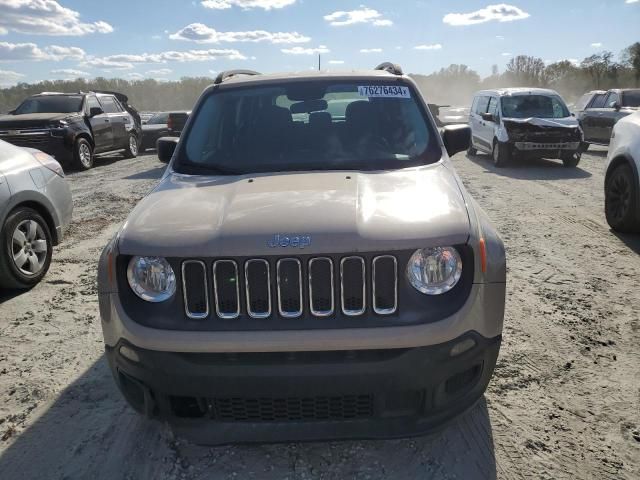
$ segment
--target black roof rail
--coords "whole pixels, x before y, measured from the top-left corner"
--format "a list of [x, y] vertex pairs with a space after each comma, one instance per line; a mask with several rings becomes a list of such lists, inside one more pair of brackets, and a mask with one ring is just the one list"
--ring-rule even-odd
[[376, 67], [375, 70], [379, 70], [388, 72], [394, 75], [403, 75], [403, 71], [400, 65], [389, 62], [384, 62]]
[[232, 70], [224, 71], [219, 73], [214, 81], [214, 85], [220, 84], [226, 80], [231, 77], [239, 75], [262, 75], [258, 72], [250, 70], [239, 69], [237, 70]]

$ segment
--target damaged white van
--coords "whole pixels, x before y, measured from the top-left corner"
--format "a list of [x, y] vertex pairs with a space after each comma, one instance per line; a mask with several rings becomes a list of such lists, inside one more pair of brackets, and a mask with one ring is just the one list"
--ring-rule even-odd
[[513, 159], [529, 157], [546, 158], [558, 158], [562, 160], [565, 167], [576, 167], [580, 160], [583, 140], [583, 133], [575, 117], [571, 116], [568, 108], [558, 93], [552, 90], [533, 88], [506, 88], [495, 90], [486, 90], [478, 92], [474, 97], [469, 119], [472, 135], [471, 144], [468, 153], [473, 156], [479, 151], [491, 154], [496, 167], [503, 167]]

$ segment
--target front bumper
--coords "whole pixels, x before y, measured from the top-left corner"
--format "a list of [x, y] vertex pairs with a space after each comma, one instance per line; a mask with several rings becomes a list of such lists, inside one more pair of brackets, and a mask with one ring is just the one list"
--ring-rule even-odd
[[553, 150], [574, 151], [578, 150], [581, 146], [581, 142], [553, 143], [522, 142], [515, 142], [514, 145], [518, 150], [524, 151], [547, 150]]
[[[501, 337], [486, 338], [475, 332], [469, 332], [451, 341], [433, 346], [402, 349], [226, 354], [164, 352], [141, 349], [123, 341], [105, 351], [117, 384], [127, 400], [135, 409], [152, 417], [167, 419], [177, 433], [201, 444], [218, 444], [244, 442], [296, 441], [345, 438], [385, 438], [417, 435], [432, 431], [473, 406], [486, 389], [497, 360]], [[463, 341], [474, 343], [473, 347], [456, 356], [451, 356], [451, 348]], [[121, 354], [122, 346], [129, 349], [126, 357]]]

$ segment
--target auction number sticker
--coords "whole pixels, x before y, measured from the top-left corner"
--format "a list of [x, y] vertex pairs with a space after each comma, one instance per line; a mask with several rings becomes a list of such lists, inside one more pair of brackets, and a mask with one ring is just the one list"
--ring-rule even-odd
[[398, 86], [380, 86], [359, 86], [358, 91], [359, 95], [365, 97], [398, 98], [410, 98], [410, 91], [408, 87]]

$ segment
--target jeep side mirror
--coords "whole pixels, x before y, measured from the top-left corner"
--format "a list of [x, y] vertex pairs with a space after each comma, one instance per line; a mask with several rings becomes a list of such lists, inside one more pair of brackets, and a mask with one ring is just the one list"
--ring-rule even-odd
[[486, 121], [495, 122], [496, 119], [494, 114], [486, 112], [487, 113], [482, 113], [482, 119]]
[[611, 109], [612, 108], [617, 111], [619, 111], [621, 108], [621, 106], [619, 102], [618, 101], [614, 101], [611, 105]]
[[12, 111], [11, 109], [8, 113], [8, 114], [13, 115], [14, 115], [16, 111], [14, 108]]
[[92, 117], [103, 114], [104, 112], [102, 108], [100, 107], [91, 107], [90, 110], [90, 114], [89, 112], [90, 117]]
[[465, 124], [458, 124], [454, 125], [448, 125], [443, 128], [442, 133], [443, 142], [448, 154], [450, 157], [459, 152], [467, 150], [470, 146], [471, 140], [471, 130], [469, 126]]
[[171, 159], [175, 151], [177, 145], [179, 141], [179, 137], [162, 137], [157, 140], [156, 144], [157, 154], [160, 161], [164, 163], [168, 163]]

